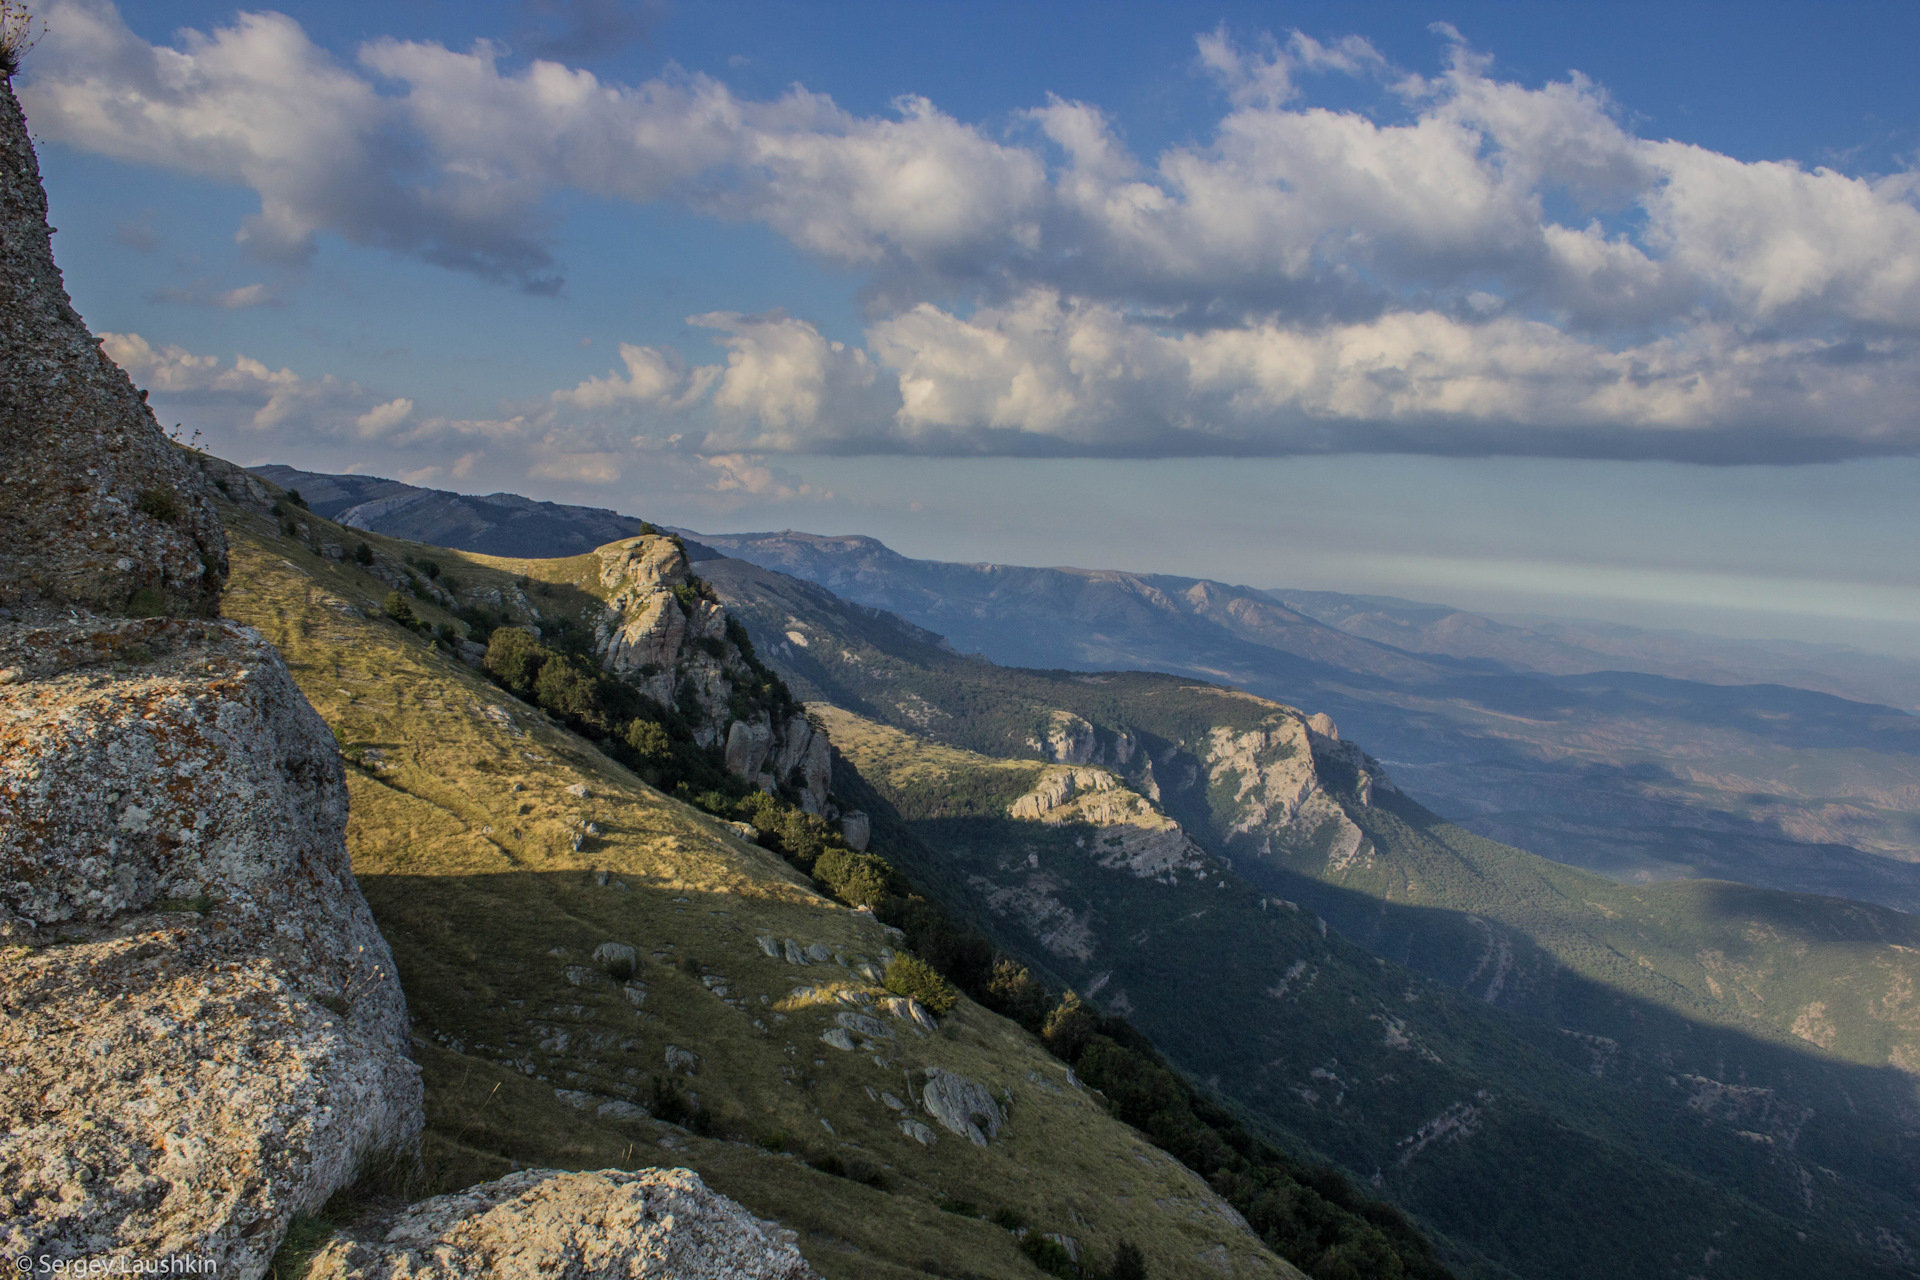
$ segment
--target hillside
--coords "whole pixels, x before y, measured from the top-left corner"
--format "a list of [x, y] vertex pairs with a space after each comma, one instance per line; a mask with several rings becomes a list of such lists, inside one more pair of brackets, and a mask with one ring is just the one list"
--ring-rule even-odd
[[[1001, 663], [1086, 670], [1149, 669], [1183, 673], [1326, 710], [1393, 764], [1404, 785], [1428, 807], [1478, 834], [1628, 882], [1707, 877], [1920, 910], [1920, 838], [1910, 798], [1920, 789], [1920, 719], [1911, 715], [1914, 664], [1810, 646], [1750, 644], [1553, 619], [1496, 620], [1436, 605], [1325, 592], [1261, 591], [1196, 578], [912, 560], [867, 537], [786, 533], [693, 536], [692, 554], [732, 555], [822, 584], [851, 601], [886, 609]], [[327, 476], [277, 466], [262, 471], [325, 496], [319, 509], [386, 532], [508, 554], [553, 556], [577, 552], [631, 529], [610, 511], [532, 503], [509, 494], [475, 498], [363, 477]]]
[[888, 610], [1003, 664], [1083, 670], [1146, 669], [1189, 675], [1328, 713], [1391, 765], [1403, 786], [1429, 808], [1476, 833], [1629, 882], [1706, 877], [1870, 901], [1904, 910], [1920, 909], [1920, 837], [1911, 798], [1920, 792], [1920, 719], [1897, 708], [1780, 686], [1714, 683], [1614, 668], [1553, 676], [1529, 669], [1524, 648], [1498, 653], [1505, 666], [1472, 647], [1415, 654], [1390, 642], [1424, 643], [1414, 621], [1436, 621], [1412, 607], [1341, 608], [1356, 597], [1264, 592], [1205, 580], [1114, 572], [909, 560], [870, 538], [789, 534], [693, 535], [715, 550], [818, 583], [852, 601]]
[[[1669, 1273], [1675, 1256], [1749, 1248], [1729, 1275], [1798, 1274], [1789, 1240], [1804, 1232], [1860, 1269], [1902, 1266], [1900, 1251], [1848, 1243], [1913, 1232], [1909, 1076], [1888, 1066], [1909, 1042], [1907, 933], [1899, 914], [1726, 886], [1631, 889], [1480, 840], [1451, 881], [1435, 853], [1469, 841], [1394, 791], [1389, 772], [1280, 705], [1160, 675], [1009, 670], [950, 653], [914, 627], [738, 561], [700, 565], [794, 687], [821, 703], [838, 746], [874, 790], [876, 843], [887, 832], [915, 874], [941, 876], [1022, 958], [1128, 1016], [1266, 1122], [1330, 1154], [1465, 1247], [1522, 1275], [1600, 1275]], [[1049, 759], [1107, 773], [1153, 810], [1173, 817], [1206, 855], [1204, 872], [1166, 867], [1144, 877], [1120, 862], [1127, 823], [1016, 818], [1022, 798], [1045, 788]], [[1406, 910], [1336, 882], [1343, 866], [1419, 883], [1428, 896]], [[1800, 974], [1819, 982], [1855, 972], [1860, 991], [1809, 1016]], [[1296, 904], [1377, 943], [1374, 916], [1402, 929], [1379, 959], [1358, 951]], [[1822, 1046], [1792, 1029], [1824, 1017], [1848, 1024]], [[1685, 956], [1699, 977], [1691, 988], [1675, 981]], [[1624, 950], [1624, 964], [1594, 958], [1606, 946]], [[1607, 1171], [1585, 1188], [1569, 1170]], [[1425, 930], [1408, 946], [1405, 917]]]
[[[711, 818], [664, 796], [430, 642], [381, 616], [389, 585], [373, 572], [429, 550], [366, 534], [379, 559], [367, 569], [350, 558], [357, 536], [283, 504], [281, 515], [223, 502], [235, 569], [227, 610], [271, 638], [351, 759], [349, 844], [357, 877], [398, 962], [427, 1093], [426, 1165], [433, 1188], [455, 1188], [520, 1167], [688, 1167], [749, 1208], [799, 1231], [802, 1251], [825, 1276], [1034, 1276], [1032, 1265], [989, 1214], [1067, 1238], [1097, 1261], [1126, 1239], [1140, 1245], [1154, 1276], [1291, 1275], [1189, 1171], [1112, 1119], [1027, 1032], [964, 1001], [934, 1032], [864, 1013], [886, 994], [848, 965], [879, 962], [892, 946], [878, 921], [821, 897], [784, 863]], [[1005, 1128], [984, 1148], [940, 1129], [913, 1104], [929, 1066], [985, 1085], [1009, 1112]], [[442, 581], [510, 597], [521, 578], [479, 558], [434, 550]], [[854, 1016], [870, 1047], [851, 1052], [821, 1039]], [[631, 978], [594, 954], [610, 941], [636, 949]], [[416, 599], [422, 621], [458, 628], [442, 606]], [[827, 959], [795, 964], [783, 953], [789, 939]]]

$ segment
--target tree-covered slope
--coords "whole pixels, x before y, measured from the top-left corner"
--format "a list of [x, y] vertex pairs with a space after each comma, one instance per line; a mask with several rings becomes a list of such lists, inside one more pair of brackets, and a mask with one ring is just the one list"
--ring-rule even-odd
[[[752, 566], [714, 562], [700, 566], [797, 691], [843, 709], [828, 714], [836, 744], [872, 788], [878, 828], [912, 872], [967, 898], [977, 916], [1033, 965], [1131, 1017], [1190, 1072], [1380, 1188], [1484, 1263], [1527, 1275], [1798, 1275], [1840, 1255], [1863, 1274], [1910, 1267], [1905, 1241], [1916, 1239], [1913, 1080], [1888, 1062], [1905, 1035], [1905, 917], [1802, 896], [1691, 884], [1631, 889], [1451, 830], [1395, 791], [1384, 769], [1277, 704], [1166, 675], [1010, 670], [954, 654], [922, 630]], [[1102, 856], [1114, 824], [1012, 816], [1062, 754], [1118, 777], [1209, 854], [1205, 866], [1143, 876]], [[1852, 984], [1810, 1015], [1811, 983], [1839, 984]], [[1824, 1018], [1847, 1022], [1823, 1048]], [[1338, 926], [1322, 938], [1315, 913]], [[1340, 935], [1375, 944], [1368, 956]]]

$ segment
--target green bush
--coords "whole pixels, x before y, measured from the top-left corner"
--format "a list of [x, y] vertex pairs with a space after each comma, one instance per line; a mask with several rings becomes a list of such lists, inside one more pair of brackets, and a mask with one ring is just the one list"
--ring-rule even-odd
[[417, 626], [419, 621], [406, 597], [397, 590], [388, 594], [383, 606], [383, 612], [390, 619], [402, 626], [411, 629]]
[[156, 617], [166, 615], [166, 602], [164, 596], [157, 588], [143, 587], [133, 593], [126, 609], [130, 615], [138, 617]]
[[1080, 1270], [1064, 1246], [1037, 1233], [1031, 1232], [1020, 1241], [1019, 1248], [1040, 1270], [1048, 1274], [1073, 1280], [1080, 1275]]
[[375, 559], [374, 553], [371, 547], [366, 541], [362, 540], [357, 543], [353, 553], [353, 559], [362, 566], [369, 566], [373, 564]]
[[533, 686], [550, 654], [531, 632], [519, 627], [501, 627], [491, 633], [488, 650], [483, 660], [484, 670], [508, 690], [524, 697], [531, 695]]
[[814, 877], [828, 886], [836, 897], [855, 906], [877, 907], [893, 895], [895, 878], [891, 865], [878, 856], [842, 847], [828, 847], [817, 857], [813, 870]]
[[900, 954], [888, 965], [884, 977], [885, 988], [895, 994], [914, 999], [936, 1014], [945, 1014], [953, 1008], [958, 998], [958, 991], [928, 964], [917, 957]]
[[1118, 1245], [1113, 1259], [1105, 1271], [1103, 1280], [1148, 1280], [1148, 1274], [1142, 1251], [1129, 1241], [1123, 1240]]
[[629, 748], [642, 760], [651, 763], [664, 761], [671, 758], [671, 745], [666, 729], [656, 721], [637, 718], [628, 722], [621, 736]]

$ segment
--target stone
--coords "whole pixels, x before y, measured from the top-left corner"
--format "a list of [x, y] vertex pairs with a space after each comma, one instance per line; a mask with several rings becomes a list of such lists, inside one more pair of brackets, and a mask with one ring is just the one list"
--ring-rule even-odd
[[925, 1147], [931, 1148], [937, 1143], [937, 1135], [930, 1127], [915, 1119], [903, 1117], [898, 1122], [899, 1129], [907, 1137]]
[[827, 1030], [818, 1037], [821, 1041], [837, 1049], [845, 1051], [852, 1051], [857, 1047], [846, 1029], [836, 1026]]
[[167, 439], [140, 392], [108, 355], [71, 305], [52, 254], [46, 199], [24, 116], [10, 84], [0, 79], [0, 606], [74, 605], [97, 612], [215, 616], [228, 571], [226, 544], [209, 483], [184, 450]]
[[666, 1068], [669, 1074], [682, 1074], [692, 1077], [698, 1073], [700, 1060], [697, 1054], [670, 1044], [665, 1048], [664, 1057]]
[[608, 940], [598, 945], [592, 954], [592, 959], [602, 964], [608, 971], [619, 976], [618, 971], [623, 970], [630, 975], [638, 969], [639, 962], [637, 950], [631, 945]]
[[784, 939], [783, 948], [784, 957], [789, 964], [798, 965], [805, 965], [809, 963], [803, 951], [792, 938]]
[[963, 1076], [936, 1068], [927, 1068], [926, 1082], [921, 1091], [921, 1100], [924, 1110], [948, 1130], [984, 1148], [997, 1134], [1007, 1119], [999, 1105], [985, 1086]]
[[841, 820], [841, 832], [849, 846], [858, 851], [864, 852], [869, 848], [871, 837], [871, 822], [869, 816], [863, 812], [856, 811], [844, 815]]
[[307, 1274], [310, 1280], [543, 1280], [553, 1277], [646, 1280], [818, 1280], [799, 1252], [794, 1233], [756, 1219], [739, 1205], [709, 1188], [690, 1169], [571, 1172], [524, 1170], [453, 1194], [435, 1197], [406, 1208], [373, 1240], [338, 1235], [318, 1252]]
[[770, 936], [762, 935], [755, 938], [756, 942], [761, 951], [768, 957], [777, 959], [782, 958], [782, 952], [779, 942]]
[[852, 1012], [842, 1012], [835, 1015], [836, 1023], [850, 1032], [871, 1039], [889, 1039], [893, 1037], [893, 1030], [878, 1019], [864, 1014]]
[[41, 626], [22, 618], [0, 623], [0, 664], [23, 674], [0, 691], [0, 934], [16, 945], [0, 951], [0, 1116], [0, 1250], [53, 1257], [204, 1255], [225, 1274], [260, 1275], [293, 1214], [318, 1208], [370, 1158], [411, 1158], [422, 1124], [420, 1080], [408, 1051], [408, 1020], [391, 955], [353, 878], [344, 839], [348, 802], [343, 768], [330, 732], [300, 693], [277, 653], [255, 632], [230, 622], [177, 618], [111, 619], [75, 612]]
[[831, 963], [833, 959], [833, 952], [824, 944], [816, 942], [806, 947], [806, 955], [813, 963]]
[[749, 778], [759, 774], [773, 743], [773, 731], [765, 716], [760, 716], [751, 721], [735, 720], [730, 727], [724, 751], [725, 764], [730, 773]]

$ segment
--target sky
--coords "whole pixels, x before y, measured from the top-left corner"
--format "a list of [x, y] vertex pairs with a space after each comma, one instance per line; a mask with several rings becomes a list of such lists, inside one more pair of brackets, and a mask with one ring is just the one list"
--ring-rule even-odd
[[691, 3], [684, 0], [334, 1], [255, 11], [199, 2], [57, 0], [16, 84], [38, 144], [61, 264], [76, 305], [171, 428], [226, 457], [598, 505], [711, 532], [777, 528], [869, 533], [914, 556], [1142, 570], [1844, 643], [1920, 657], [1920, 99], [1910, 84], [1920, 5], [1434, 3], [1304, 4]]

